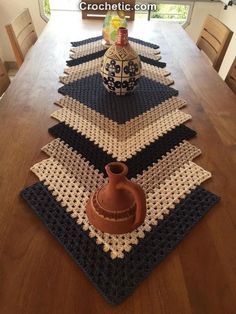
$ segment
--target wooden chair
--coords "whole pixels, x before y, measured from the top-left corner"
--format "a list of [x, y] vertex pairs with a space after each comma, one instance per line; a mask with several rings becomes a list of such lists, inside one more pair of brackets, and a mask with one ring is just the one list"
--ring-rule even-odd
[[24, 60], [25, 56], [32, 45], [36, 42], [37, 38], [37, 34], [36, 34], [32, 19], [30, 14], [29, 9], [25, 9], [21, 14], [16, 17], [13, 22], [7, 25], [6, 24], [6, 28], [15, 56], [18, 67], [20, 67]]
[[8, 76], [7, 72], [0, 58], [0, 98], [4, 92], [5, 92], [9, 85], [10, 84], [10, 80]]
[[[98, 11], [88, 10], [83, 10], [82, 13], [82, 19], [104, 19], [105, 15], [106, 15], [107, 11], [102, 11], [96, 10]], [[126, 17], [129, 21], [133, 21], [135, 16], [135, 11], [131, 11], [131, 10], [125, 12]], [[104, 3], [104, 0], [86, 0], [82, 1], [85, 2], [87, 4], [97, 4]], [[125, 0], [122, 2], [130, 4], [132, 8], [135, 4], [135, 0]], [[120, 0], [109, 0], [106, 2], [111, 3], [111, 4], [120, 2]]]
[[233, 32], [226, 26], [217, 19], [209, 15], [206, 20], [198, 40], [197, 43], [198, 48], [204, 52], [208, 57], [210, 59], [215, 70], [218, 72], [219, 70], [228, 47], [233, 34]]
[[234, 61], [226, 77], [225, 81], [227, 84], [234, 92], [236, 95], [236, 56], [234, 60]]

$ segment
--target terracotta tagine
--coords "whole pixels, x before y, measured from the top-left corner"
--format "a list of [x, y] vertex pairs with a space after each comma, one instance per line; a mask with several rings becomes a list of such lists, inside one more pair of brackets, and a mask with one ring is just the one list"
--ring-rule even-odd
[[106, 233], [115, 234], [121, 234], [131, 232], [143, 223], [146, 215], [146, 200], [144, 191], [140, 186], [126, 178], [128, 171], [128, 169], [126, 165], [120, 162], [113, 162], [108, 164], [105, 168], [108, 175], [109, 181], [105, 186], [103, 186], [94, 193], [87, 204], [86, 210], [89, 221], [94, 227]]
[[121, 27], [118, 29], [118, 33], [116, 43], [113, 45], [105, 52], [103, 60], [101, 69], [101, 73], [103, 80], [104, 85], [107, 90], [118, 95], [124, 95], [128, 93], [133, 91], [137, 85], [139, 79], [141, 74], [141, 63], [140, 59], [138, 55], [135, 51], [130, 45], [128, 41], [128, 32], [126, 28]]

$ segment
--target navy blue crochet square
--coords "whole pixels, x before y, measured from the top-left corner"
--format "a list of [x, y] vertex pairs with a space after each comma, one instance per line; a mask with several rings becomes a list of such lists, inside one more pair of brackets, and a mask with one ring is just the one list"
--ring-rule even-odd
[[81, 57], [76, 59], [71, 59], [73, 60], [66, 61], [67, 66], [71, 67], [74, 66], [79, 65], [83, 63], [88, 62], [101, 57], [103, 56], [106, 50], [107, 49], [103, 49], [103, 50], [98, 51]]
[[[196, 132], [184, 125], [180, 125], [165, 134], [164, 135], [147, 146], [125, 162], [129, 169], [128, 176], [130, 178], [134, 178], [160, 159], [176, 146], [180, 144], [184, 140], [188, 140], [195, 136]], [[83, 135], [74, 130], [64, 123], [60, 123], [49, 129], [49, 133], [55, 137], [63, 140], [67, 144], [80, 154], [106, 176], [105, 165], [113, 161], [117, 160], [93, 142], [88, 139]]]
[[[102, 36], [97, 36], [95, 37], [94, 37], [80, 41], [71, 42], [72, 46], [74, 47], [78, 47], [82, 45], [88, 44], [94, 42], [98, 40], [102, 40]], [[134, 42], [140, 44], [154, 49], [158, 49], [159, 47], [158, 45], [148, 42], [135, 38], [129, 36], [129, 40], [130, 42]]]
[[74, 47], [78, 47], [82, 45], [88, 44], [94, 42], [98, 40], [102, 40], [102, 36], [99, 35], [99, 36], [89, 38], [84, 40], [71, 42], [71, 45]]
[[145, 46], [151, 48], [156, 49], [160, 48], [159, 45], [155, 44], [145, 41], [132, 37], [129, 36], [129, 40], [130, 42], [134, 42]]
[[204, 215], [209, 209], [220, 200], [217, 196], [199, 187], [194, 190], [184, 199], [162, 220], [142, 239], [133, 248], [130, 253], [125, 253], [125, 258], [112, 260], [109, 255], [109, 252], [105, 253], [100, 245], [96, 245], [96, 239], [89, 237], [87, 232], [83, 231], [81, 227], [54, 198], [48, 189], [41, 183], [37, 183], [32, 186], [27, 188], [21, 192], [22, 196], [44, 223], [49, 230], [64, 247], [108, 302], [115, 304], [122, 302], [140, 283], [153, 269], [157, 265], [169, 254], [191, 229]]
[[[106, 50], [107, 49], [104, 49], [81, 57], [74, 59], [66, 61], [67, 66], [71, 67], [74, 66], [79, 65], [83, 63], [88, 62], [97, 58], [99, 58], [103, 56]], [[160, 68], [164, 68], [166, 67], [166, 63], [151, 58], [145, 57], [147, 56], [140, 55], [140, 59], [141, 61], [157, 67]]]
[[140, 58], [141, 61], [157, 67], [160, 68], [164, 68], [166, 67], [166, 63], [164, 62], [163, 62], [150, 58], [147, 57], [142, 55], [140, 55], [139, 54]]
[[[199, 187], [194, 190], [172, 209], [169, 215], [152, 228], [150, 232], [134, 246], [130, 253], [125, 253], [124, 258], [112, 260], [109, 252], [104, 252], [101, 245], [97, 244], [95, 238], [91, 239], [86, 231], [82, 229], [53, 196], [46, 186], [41, 183], [37, 183], [23, 191], [21, 195], [45, 224], [50, 232], [55, 236], [106, 299], [110, 303], [116, 304], [122, 302], [153, 269], [158, 264], [163, 260], [212, 206], [218, 202], [219, 198], [213, 194]], [[159, 83], [155, 85], [144, 78], [143, 85], [143, 90], [137, 90], [137, 94], [132, 96], [131, 100], [136, 99], [133, 103], [125, 98], [126, 106], [119, 106], [119, 102], [109, 109], [110, 102], [102, 103], [102, 94], [97, 92], [98, 76], [94, 75], [92, 80], [88, 79], [85, 84], [84, 79], [65, 86], [59, 90], [70, 96], [67, 92], [71, 93], [77, 97], [78, 91], [75, 90], [79, 87], [80, 95], [85, 101], [79, 100], [99, 112], [119, 123], [123, 123], [159, 104], [172, 96], [176, 96], [178, 92]], [[194, 131], [183, 125], [180, 125], [152, 143], [127, 161], [130, 171], [129, 176], [134, 177], [164, 155], [172, 148], [185, 139], [188, 139], [195, 135]], [[114, 159], [92, 142], [63, 123], [61, 123], [49, 130], [51, 134], [62, 139], [81, 154], [102, 172], [104, 165]], [[97, 56], [92, 54], [72, 61], [69, 65], [72, 65], [85, 62]], [[89, 43], [102, 38], [100, 36], [72, 44], [77, 46]], [[96, 104], [85, 102], [98, 99]], [[151, 58], [145, 62], [154, 62]], [[109, 93], [109, 101], [113, 100]], [[140, 45], [146, 42], [139, 41]], [[90, 96], [95, 90], [95, 95]], [[155, 103], [151, 102], [154, 97]]]
[[[67, 66], [73, 66], [81, 64], [103, 56], [104, 53], [106, 49], [105, 47], [104, 50], [99, 51], [79, 58], [67, 61]], [[156, 66], [160, 68], [164, 68], [166, 67], [166, 63], [155, 60], [142, 55], [140, 55], [141, 62], [145, 62], [154, 66]], [[102, 40], [102, 36], [97, 36], [91, 38], [80, 41], [75, 42], [71, 42], [72, 46], [74, 47], [78, 47], [82, 45], [89, 44], [96, 41], [101, 40]], [[159, 46], [155, 44], [151, 43], [135, 38], [129, 36], [129, 40], [132, 44], [132, 42], [137, 43], [150, 48], [157, 49], [159, 48]]]
[[92, 75], [63, 86], [58, 90], [61, 94], [70, 96], [91, 108], [116, 122], [121, 124], [149, 110], [174, 96], [178, 96], [178, 91], [146, 77], [141, 77], [139, 84], [133, 93], [118, 97], [105, 89], [103, 85], [101, 76], [99, 73]]

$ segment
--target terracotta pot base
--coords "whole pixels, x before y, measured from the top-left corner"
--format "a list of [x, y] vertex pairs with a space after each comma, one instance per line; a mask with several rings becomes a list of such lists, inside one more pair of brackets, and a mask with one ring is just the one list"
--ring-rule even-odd
[[[134, 213], [126, 217], [118, 219], [114, 219], [106, 217], [98, 213], [96, 205], [98, 205], [92, 201], [94, 197], [93, 196], [89, 201], [86, 208], [87, 215], [91, 224], [96, 228], [105, 233], [116, 234], [121, 234], [128, 233], [134, 230], [138, 227], [138, 225], [134, 225], [135, 217], [135, 212], [136, 206], [134, 205], [135, 206], [129, 210], [133, 212]], [[115, 214], [122, 216], [123, 215], [123, 211], [121, 211]], [[98, 193], [96, 192], [94, 195], [94, 196]]]

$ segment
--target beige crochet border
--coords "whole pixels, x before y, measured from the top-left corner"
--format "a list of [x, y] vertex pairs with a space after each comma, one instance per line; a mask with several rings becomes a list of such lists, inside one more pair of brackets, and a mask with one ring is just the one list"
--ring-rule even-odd
[[[85, 211], [85, 207], [92, 192], [105, 183], [104, 175], [100, 172], [84, 158], [60, 139], [56, 139], [41, 149], [50, 157], [34, 165], [31, 169], [48, 188], [56, 199], [84, 229], [88, 231], [91, 238], [96, 238], [97, 244], [102, 244], [104, 251], [110, 253], [111, 258], [123, 258], [125, 252], [129, 252], [139, 241], [148, 232], [175, 207], [177, 203], [196, 187], [209, 178], [212, 175], [191, 161], [201, 154], [200, 150], [186, 141], [182, 142], [141, 174], [134, 180], [145, 189], [147, 201], [147, 215], [143, 224], [132, 233], [121, 235], [112, 235], [101, 232], [89, 224]], [[139, 116], [121, 125], [109, 119], [69, 96], [65, 96], [55, 103], [62, 108], [52, 114], [52, 117], [69, 125], [78, 132], [82, 133], [88, 138], [95, 141], [100, 147], [118, 159], [124, 161], [158, 138], [177, 126], [191, 118], [191, 116], [179, 110], [186, 105], [185, 101], [178, 97], [173, 97]], [[65, 69], [66, 76], [59, 77], [62, 83], [68, 83], [95, 73], [100, 70], [101, 58], [99, 58], [80, 65]], [[143, 75], [167, 85], [173, 82], [168, 71], [143, 63]], [[73, 48], [73, 53], [78, 53], [82, 56], [101, 47], [96, 43], [85, 45], [78, 48]], [[157, 50], [136, 44], [135, 49], [147, 54], [160, 54]]]
[[130, 234], [120, 235], [111, 235], [102, 233], [89, 224], [85, 211], [85, 207], [91, 193], [106, 182], [103, 175], [79, 154], [59, 139], [56, 139], [41, 149], [48, 154], [50, 158], [42, 161], [33, 166], [31, 170], [38, 176], [39, 180], [45, 183], [53, 195], [61, 205], [67, 207], [67, 210], [76, 221], [83, 226], [83, 230], [89, 230], [89, 237], [95, 237], [98, 244], [103, 244], [104, 251], [109, 251], [112, 258], [124, 258], [124, 251], [129, 252], [138, 241], [145, 236], [145, 232], [151, 231], [152, 227], [157, 224], [159, 220], [164, 218], [164, 215], [168, 215], [170, 210], [193, 189], [212, 175], [191, 161], [201, 153], [196, 147], [185, 141], [170, 152], [159, 161], [145, 171], [134, 180], [142, 186], [146, 192], [147, 204], [147, 215], [144, 224]]
[[[68, 84], [91, 75], [95, 74], [100, 72], [102, 57], [91, 61], [84, 63], [80, 65], [65, 68], [64, 73], [68, 75], [60, 76], [60, 82], [64, 84]], [[168, 86], [172, 85], [174, 82], [169, 76], [170, 74], [171, 73], [161, 68], [158, 68], [149, 64], [143, 62], [142, 65], [142, 72], [141, 76], [145, 76], [151, 79], [161, 83]]]
[[[89, 43], [89, 44], [82, 45], [78, 47], [73, 47], [69, 50], [71, 51], [70, 56], [72, 59], [76, 59], [84, 56], [90, 54], [100, 51], [104, 49], [104, 47], [101, 40], [97, 40], [97, 41]], [[157, 61], [161, 59], [160, 52], [158, 49], [151, 48], [134, 42], [130, 41], [130, 44], [138, 54], [142, 54], [144, 56], [152, 59]]]
[[106, 117], [94, 110], [80, 102], [68, 96], [66, 96], [55, 102], [58, 106], [71, 110], [81, 117], [86, 120], [107, 132], [111, 129], [112, 131], [112, 135], [118, 135], [120, 140], [125, 140], [129, 137], [135, 135], [143, 126], [147, 126], [153, 123], [165, 115], [182, 108], [186, 105], [186, 101], [178, 97], [174, 96], [155, 107], [132, 119], [123, 124], [119, 124], [112, 120]]
[[104, 50], [105, 47], [102, 45], [102, 41], [101, 40], [97, 40], [99, 41], [92, 42], [88, 44], [82, 45], [78, 47], [73, 47], [70, 49], [71, 53], [69, 54], [70, 58], [75, 59], [94, 53]]
[[[107, 120], [103, 121], [103, 116], [98, 114], [92, 114], [86, 117], [89, 119], [84, 118], [81, 114], [67, 108], [63, 108], [50, 115], [54, 118], [61, 122], [64, 122], [69, 125], [73, 129], [87, 137], [105, 151], [110, 154], [119, 161], [125, 161], [130, 158], [149, 144], [177, 126], [192, 118], [190, 115], [178, 110], [172, 111], [160, 117], [158, 117], [153, 121], [147, 120], [142, 120], [139, 124], [139, 129], [134, 134], [130, 135], [129, 128], [132, 128], [132, 124], [127, 127], [125, 125], [120, 128], [119, 126], [115, 126], [113, 122], [107, 122]], [[100, 122], [100, 127], [97, 123]], [[153, 114], [152, 118], [155, 118]]]

